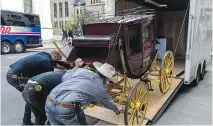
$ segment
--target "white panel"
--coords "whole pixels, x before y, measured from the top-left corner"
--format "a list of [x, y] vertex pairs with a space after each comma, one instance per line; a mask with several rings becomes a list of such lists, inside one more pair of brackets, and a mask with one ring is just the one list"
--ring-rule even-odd
[[162, 59], [161, 60], [163, 59], [166, 52], [166, 38], [162, 38], [158, 39], [158, 40], [160, 44], [161, 45], [157, 44], [158, 54], [157, 53], [158, 59]]

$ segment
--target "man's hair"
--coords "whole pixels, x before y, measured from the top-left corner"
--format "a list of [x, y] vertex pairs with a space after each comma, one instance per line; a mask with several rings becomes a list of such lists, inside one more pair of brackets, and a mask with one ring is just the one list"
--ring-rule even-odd
[[58, 50], [54, 50], [50, 53], [53, 59], [54, 56], [60, 56], [61, 55], [59, 51]]

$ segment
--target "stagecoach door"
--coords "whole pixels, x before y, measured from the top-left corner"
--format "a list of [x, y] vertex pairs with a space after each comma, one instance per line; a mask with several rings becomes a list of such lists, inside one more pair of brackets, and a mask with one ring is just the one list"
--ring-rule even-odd
[[142, 32], [143, 48], [143, 67], [146, 68], [150, 65], [150, 63], [152, 52], [153, 47], [154, 33], [153, 28], [154, 28], [152, 23], [142, 23]]

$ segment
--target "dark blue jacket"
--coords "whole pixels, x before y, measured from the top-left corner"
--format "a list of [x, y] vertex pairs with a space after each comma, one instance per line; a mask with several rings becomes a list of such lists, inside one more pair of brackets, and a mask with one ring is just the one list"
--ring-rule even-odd
[[50, 71], [54, 71], [54, 66], [55, 68], [56, 64], [52, 59], [50, 54], [45, 52], [39, 52], [41, 53], [34, 54], [23, 58], [19, 60], [11, 65], [10, 66], [11, 69], [13, 73], [19, 76], [28, 77], [30, 78], [39, 74]]
[[49, 94], [52, 89], [62, 82], [61, 80], [62, 76], [66, 73], [66, 70], [58, 70], [56, 71], [46, 72], [33, 77], [33, 78], [30, 79], [35, 81], [45, 89], [46, 93], [48, 93]]

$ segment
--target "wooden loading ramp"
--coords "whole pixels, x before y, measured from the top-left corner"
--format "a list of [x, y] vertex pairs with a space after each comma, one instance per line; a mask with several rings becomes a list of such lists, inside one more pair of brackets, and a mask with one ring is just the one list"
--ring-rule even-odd
[[[183, 79], [180, 78], [184, 77], [182, 75], [179, 79], [175, 78], [174, 78], [169, 91], [165, 94], [162, 94], [159, 89], [159, 85], [155, 84], [152, 84], [154, 91], [150, 91], [148, 97], [148, 106], [146, 114], [145, 119], [143, 122], [143, 125], [152, 124], [154, 124], [158, 119], [162, 113], [168, 105], [181, 86], [183, 83]], [[92, 117], [117, 125], [124, 125], [124, 114], [122, 113], [118, 115], [113, 112], [113, 111], [106, 108], [101, 107], [97, 106], [92, 107], [94, 108], [87, 107], [84, 111], [85, 114]]]

